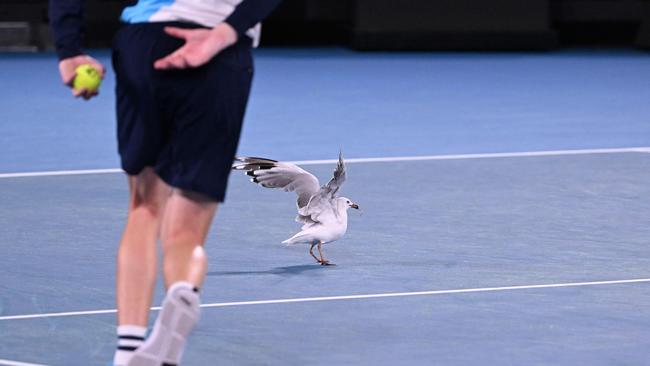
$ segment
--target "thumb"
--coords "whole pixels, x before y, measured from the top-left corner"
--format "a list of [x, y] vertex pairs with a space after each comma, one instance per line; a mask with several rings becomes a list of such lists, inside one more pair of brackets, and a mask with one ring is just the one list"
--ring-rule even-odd
[[164, 30], [167, 34], [177, 38], [186, 39], [188, 31], [189, 30], [181, 28], [175, 27], [165, 27]]

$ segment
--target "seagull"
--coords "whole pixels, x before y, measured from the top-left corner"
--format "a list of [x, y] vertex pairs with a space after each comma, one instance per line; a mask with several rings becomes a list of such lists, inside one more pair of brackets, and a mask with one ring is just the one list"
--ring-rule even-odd
[[[336, 196], [346, 177], [345, 167], [341, 152], [331, 180], [325, 185], [321, 186], [316, 177], [295, 164], [257, 157], [236, 157], [233, 166], [234, 170], [245, 171], [247, 175], [252, 177], [251, 181], [267, 188], [280, 188], [287, 192], [296, 192], [298, 214], [295, 219], [296, 222], [303, 224], [300, 231], [290, 238], [281, 242], [288, 245], [299, 244], [310, 244], [309, 254], [321, 265], [331, 265], [334, 264], [324, 258], [321, 246], [339, 239], [346, 233], [348, 219], [347, 210], [351, 208], [359, 210], [359, 206], [348, 198]], [[318, 248], [319, 258], [314, 253], [314, 247]]]

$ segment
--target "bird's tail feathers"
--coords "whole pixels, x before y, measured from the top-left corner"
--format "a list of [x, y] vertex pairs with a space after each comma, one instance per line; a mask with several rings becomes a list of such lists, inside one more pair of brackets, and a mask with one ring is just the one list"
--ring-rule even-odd
[[311, 236], [310, 233], [307, 233], [303, 231], [301, 231], [296, 234], [290, 238], [288, 239], [283, 241], [282, 243], [286, 245], [291, 245], [301, 243], [308, 243], [310, 242], [309, 237]]

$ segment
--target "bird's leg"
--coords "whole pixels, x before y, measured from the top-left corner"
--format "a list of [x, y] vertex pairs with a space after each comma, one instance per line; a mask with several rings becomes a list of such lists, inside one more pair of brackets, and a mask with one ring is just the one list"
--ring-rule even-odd
[[323, 254], [321, 248], [322, 243], [320, 240], [318, 243], [318, 251], [320, 255], [320, 261], [321, 265], [333, 265], [333, 263], [331, 263], [328, 261], [324, 259]]
[[317, 257], [314, 255], [313, 251], [314, 247], [318, 244], [314, 243], [313, 243], [310, 248], [310, 250], [309, 252], [312, 257], [319, 263], [321, 263], [321, 260]]

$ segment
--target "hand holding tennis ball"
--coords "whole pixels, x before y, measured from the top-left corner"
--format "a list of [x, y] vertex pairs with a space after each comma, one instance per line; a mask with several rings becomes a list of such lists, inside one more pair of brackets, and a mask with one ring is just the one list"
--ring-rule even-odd
[[66, 58], [59, 62], [59, 69], [62, 80], [64, 84], [72, 88], [72, 94], [76, 97], [81, 97], [88, 100], [97, 95], [99, 86], [104, 75], [104, 67], [95, 59], [87, 55], [82, 55]]
[[81, 90], [85, 89], [91, 92], [96, 92], [98, 89], [102, 81], [100, 72], [90, 64], [83, 64], [76, 67], [75, 72], [76, 74], [73, 80], [73, 88], [77, 90]]

